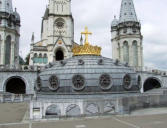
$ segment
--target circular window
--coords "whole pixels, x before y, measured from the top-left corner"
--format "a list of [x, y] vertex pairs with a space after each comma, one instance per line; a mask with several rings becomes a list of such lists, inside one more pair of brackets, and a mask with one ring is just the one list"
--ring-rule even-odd
[[58, 29], [62, 29], [64, 26], [65, 22], [63, 18], [58, 18], [55, 22], [56, 26]]
[[84, 89], [85, 85], [84, 87], [85, 83], [85, 80], [83, 76], [79, 75], [75, 75], [72, 80], [74, 89], [79, 91], [80, 90]]
[[130, 75], [128, 74], [124, 76], [123, 81], [123, 85], [124, 89], [129, 90], [132, 88], [131, 79]]
[[36, 85], [37, 92], [38, 91], [41, 89], [41, 79], [38, 75]]
[[57, 76], [51, 76], [49, 80], [50, 85], [49, 83], [49, 88], [54, 91], [58, 89], [59, 85], [59, 78], [58, 80]]
[[63, 28], [64, 24], [65, 23], [60, 21], [56, 23], [56, 25], [59, 29]]
[[109, 74], [105, 74], [101, 75], [99, 79], [99, 83], [101, 87], [103, 90], [107, 90], [111, 88], [112, 84], [112, 82], [111, 78]]

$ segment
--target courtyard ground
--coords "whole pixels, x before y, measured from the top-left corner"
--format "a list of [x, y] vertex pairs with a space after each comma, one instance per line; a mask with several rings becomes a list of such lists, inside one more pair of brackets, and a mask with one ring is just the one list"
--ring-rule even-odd
[[6, 103], [8, 104], [0, 104], [0, 128], [167, 128], [167, 108], [154, 108], [142, 110], [139, 110], [134, 112], [130, 115], [120, 116], [111, 116], [103, 117], [97, 118], [99, 117], [90, 118], [72, 119], [57, 121], [53, 120], [45, 121], [37, 121], [33, 122], [26, 120], [25, 115], [27, 115], [28, 105], [27, 103], [11, 104]]

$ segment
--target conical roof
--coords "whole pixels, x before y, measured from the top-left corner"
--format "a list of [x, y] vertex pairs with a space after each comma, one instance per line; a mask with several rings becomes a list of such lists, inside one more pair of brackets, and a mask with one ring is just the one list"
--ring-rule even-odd
[[137, 17], [135, 10], [135, 9], [134, 5], [133, 0], [122, 0], [120, 12], [120, 17], [119, 21], [120, 23], [129, 21], [133, 21], [138, 22]]

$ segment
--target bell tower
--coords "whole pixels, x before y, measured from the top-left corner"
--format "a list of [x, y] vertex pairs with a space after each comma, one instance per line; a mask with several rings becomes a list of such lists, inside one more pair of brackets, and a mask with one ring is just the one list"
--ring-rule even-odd
[[134, 5], [133, 0], [122, 0], [119, 19], [115, 18], [117, 17], [115, 16], [111, 26], [112, 42], [112, 52], [113, 59], [117, 59], [121, 61], [122, 62], [127, 62], [130, 66], [137, 67], [143, 67], [143, 47], [142, 40], [143, 42], [143, 37], [141, 33], [141, 25], [137, 18], [137, 17]]
[[14, 12], [13, 9], [12, 4], [12, 0], [0, 0], [0, 65], [4, 65], [12, 67], [17, 67], [19, 64], [19, 46], [20, 28], [20, 16], [16, 10], [16, 8]]
[[[43, 66], [48, 63], [52, 63], [53, 62], [62, 60], [68, 58], [72, 56], [72, 49], [74, 41], [74, 23], [71, 11], [71, 0], [49, 0], [49, 3], [47, 7], [44, 15], [42, 19], [41, 37], [41, 41], [38, 42], [31, 45], [30, 61], [30, 65], [34, 65]], [[42, 61], [43, 55], [47, 54], [47, 61]], [[41, 60], [38, 59], [41, 58]], [[40, 54], [40, 58], [39, 56]], [[34, 57], [35, 55], [35, 59]]]

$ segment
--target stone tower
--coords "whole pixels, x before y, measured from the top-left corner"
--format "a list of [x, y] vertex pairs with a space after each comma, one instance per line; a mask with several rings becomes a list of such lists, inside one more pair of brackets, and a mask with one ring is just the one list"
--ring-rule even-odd
[[30, 61], [30, 65], [36, 65], [43, 66], [46, 64], [51, 63], [57, 61], [64, 60], [62, 59], [68, 58], [72, 56], [72, 48], [74, 41], [74, 26], [73, 19], [71, 11], [71, 0], [49, 0], [49, 4], [46, 10], [42, 20], [41, 37], [41, 41], [34, 43], [33, 40], [31, 46]]
[[121, 61], [121, 62], [125, 62], [129, 63], [130, 66], [139, 67], [143, 67], [143, 48], [142, 43], [143, 37], [141, 33], [141, 27], [140, 23], [137, 18], [133, 2], [133, 0], [122, 0], [119, 20], [115, 16], [111, 26], [112, 42], [112, 55], [113, 59], [117, 59]]
[[19, 64], [19, 47], [20, 29], [20, 17], [15, 8], [15, 11], [13, 11], [12, 4], [12, 0], [0, 0], [0, 65], [3, 65], [13, 67], [17, 67]]

